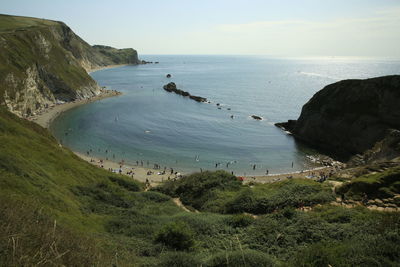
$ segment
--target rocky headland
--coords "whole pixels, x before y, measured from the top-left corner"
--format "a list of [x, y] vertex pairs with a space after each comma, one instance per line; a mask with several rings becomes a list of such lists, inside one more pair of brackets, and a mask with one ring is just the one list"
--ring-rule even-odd
[[394, 75], [361, 80], [344, 80], [329, 85], [318, 92], [303, 106], [300, 117], [296, 120], [275, 124], [292, 133], [295, 138], [302, 141], [335, 157], [345, 161], [349, 160], [353, 164], [361, 164], [384, 160], [390, 160], [400, 156], [400, 75]]
[[91, 46], [74, 33], [67, 25], [62, 22], [26, 17], [0, 15], [0, 104], [7, 106], [10, 111], [20, 116], [27, 117], [42, 111], [48, 107], [55, 104], [90, 98], [101, 93], [100, 86], [87, 74], [91, 71], [111, 65], [128, 64], [140, 64], [137, 53], [134, 49], [119, 49], [99, 45]]

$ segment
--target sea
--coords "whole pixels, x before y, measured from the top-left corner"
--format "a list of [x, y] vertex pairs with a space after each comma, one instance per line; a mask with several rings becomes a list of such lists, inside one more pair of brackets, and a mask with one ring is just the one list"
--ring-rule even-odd
[[[298, 118], [302, 107], [315, 93], [327, 85], [345, 79], [362, 79], [400, 73], [400, 60], [345, 57], [297, 58], [280, 58], [263, 56], [185, 55], [142, 55], [141, 59], [160, 63], [131, 66], [125, 66], [97, 71], [90, 74], [100, 85], [110, 89], [121, 91], [122, 95], [79, 106], [65, 112], [55, 119], [51, 126], [51, 131], [62, 144], [75, 151], [118, 162], [123, 161], [132, 166], [141, 161], [146, 168], [156, 165], [184, 173], [223, 169], [236, 175], [258, 175], [294, 172], [319, 167], [308, 157], [317, 155], [316, 151], [297, 141], [289, 134], [276, 127], [274, 123]], [[175, 82], [178, 88], [197, 96], [205, 97], [211, 103], [199, 103], [191, 99], [163, 90], [163, 86], [170, 82]], [[253, 120], [252, 115], [261, 116], [262, 120]], [[171, 74], [172, 78], [167, 78], [166, 74]]]

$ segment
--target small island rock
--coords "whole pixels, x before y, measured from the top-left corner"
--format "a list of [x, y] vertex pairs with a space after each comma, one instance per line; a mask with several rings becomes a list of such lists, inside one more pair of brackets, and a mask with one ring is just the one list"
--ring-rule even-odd
[[256, 115], [252, 115], [251, 117], [256, 120], [262, 120], [262, 117]]

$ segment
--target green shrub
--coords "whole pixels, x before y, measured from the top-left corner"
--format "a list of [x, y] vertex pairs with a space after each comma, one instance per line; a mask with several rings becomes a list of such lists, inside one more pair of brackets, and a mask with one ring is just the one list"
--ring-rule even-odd
[[166, 267], [193, 267], [202, 266], [202, 262], [201, 261], [197, 255], [193, 253], [183, 252], [167, 252], [162, 255], [160, 264], [157, 266]]
[[228, 213], [239, 213], [246, 212], [256, 214], [265, 214], [288, 207], [297, 208], [304, 205], [309, 206], [329, 202], [335, 199], [330, 189], [316, 182], [302, 179], [293, 179], [278, 183], [261, 185], [256, 185], [252, 188], [245, 188], [230, 201], [226, 205], [226, 209]]
[[119, 178], [110, 176], [109, 179], [113, 182], [129, 191], [137, 192], [142, 190], [143, 188], [143, 186], [137, 181], [128, 181], [126, 178], [124, 179]]
[[122, 208], [127, 208], [132, 207], [133, 203], [125, 198], [122, 192], [113, 187], [108, 184], [104, 183], [100, 183], [90, 186], [76, 186], [72, 191], [78, 196], [83, 196], [91, 200], [94, 205], [92, 208], [97, 208], [101, 204], [105, 205], [109, 205]]
[[161, 228], [161, 230], [156, 234], [155, 241], [163, 244], [174, 249], [181, 250], [188, 250], [193, 247], [194, 243], [194, 235], [191, 229], [187, 225], [187, 224], [181, 221], [170, 223]]
[[250, 215], [244, 214], [238, 214], [231, 216], [227, 219], [227, 223], [231, 226], [237, 228], [246, 227], [250, 225], [254, 222], [255, 219]]
[[195, 208], [201, 210], [204, 204], [211, 199], [215, 198], [215, 191], [223, 191], [240, 190], [241, 182], [234, 176], [224, 171], [214, 171], [216, 172], [207, 171], [200, 173], [196, 173], [175, 181], [167, 181], [157, 188], [155, 190], [169, 195], [173, 197], [179, 197], [184, 204]]
[[226, 209], [228, 213], [233, 213], [254, 212], [255, 208], [257, 204], [257, 200], [256, 200], [254, 192], [250, 189], [245, 189], [240, 192], [233, 200], [227, 203], [226, 208]]
[[159, 202], [165, 202], [170, 200], [171, 198], [168, 196], [158, 192], [152, 191], [148, 191], [146, 192], [142, 192], [141, 195], [142, 196], [146, 199], [150, 201]]
[[352, 179], [351, 181], [344, 184], [336, 190], [338, 194], [345, 194], [351, 198], [358, 199], [358, 200], [362, 199], [365, 193], [370, 198], [383, 198], [392, 197], [396, 194], [400, 193], [400, 167], [394, 167], [396, 168], [391, 168], [382, 172], [370, 174], [362, 175], [358, 177]]
[[215, 255], [207, 262], [206, 266], [211, 267], [229, 267], [256, 266], [265, 267], [276, 266], [275, 261], [267, 254], [258, 251], [252, 250], [244, 250], [242, 251], [227, 251], [221, 252]]

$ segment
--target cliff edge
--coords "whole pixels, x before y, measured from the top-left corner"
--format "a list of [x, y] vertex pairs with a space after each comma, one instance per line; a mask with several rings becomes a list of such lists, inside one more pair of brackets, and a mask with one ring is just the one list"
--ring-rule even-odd
[[290, 120], [284, 123], [278, 123], [275, 125], [289, 131], [298, 139], [342, 160], [346, 160], [358, 158], [361, 163], [383, 159], [392, 159], [400, 155], [400, 75], [393, 75], [362, 80], [344, 80], [329, 85], [318, 92], [303, 106], [300, 117], [296, 120]]
[[26, 17], [0, 15], [0, 103], [7, 106], [9, 110], [20, 116], [28, 116], [52, 104], [59, 102], [66, 102], [93, 96], [100, 93], [100, 88], [87, 72], [104, 66], [118, 64], [140, 64], [137, 53], [134, 49], [119, 49], [103, 46], [91, 46], [74, 33], [67, 25], [62, 22]]

